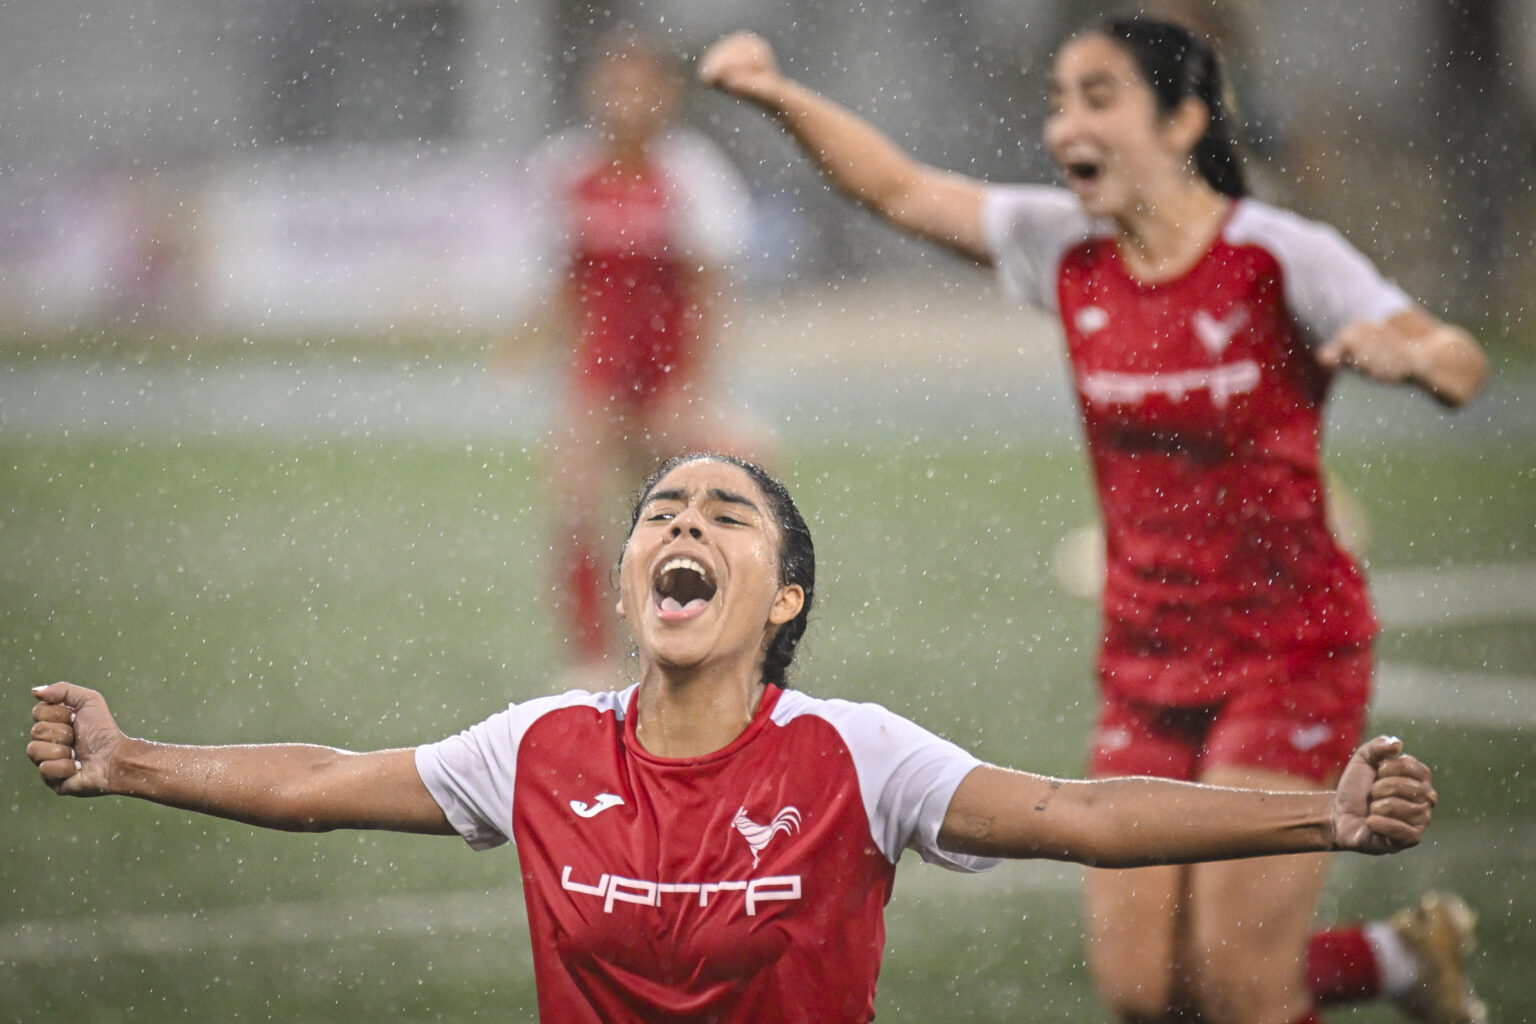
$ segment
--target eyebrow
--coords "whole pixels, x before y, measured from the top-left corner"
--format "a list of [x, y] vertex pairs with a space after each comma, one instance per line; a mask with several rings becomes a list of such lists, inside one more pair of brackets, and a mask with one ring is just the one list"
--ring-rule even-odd
[[1117, 76], [1107, 71], [1093, 71], [1086, 74], [1079, 80], [1078, 87], [1084, 91], [1098, 87], [1112, 87], [1120, 83]]
[[[1097, 87], [1111, 87], [1118, 84], [1118, 77], [1111, 72], [1102, 70], [1094, 70], [1086, 73], [1073, 83], [1079, 90], [1084, 91]], [[1054, 78], [1048, 84], [1047, 95], [1051, 97], [1056, 97], [1068, 91], [1070, 85]]]
[[[710, 488], [706, 493], [710, 500], [743, 506], [755, 512], [760, 512], [756, 504], [745, 496], [720, 488]], [[665, 501], [686, 501], [689, 496], [689, 491], [679, 488], [653, 492], [646, 500], [643, 507], [648, 507], [654, 503]]]

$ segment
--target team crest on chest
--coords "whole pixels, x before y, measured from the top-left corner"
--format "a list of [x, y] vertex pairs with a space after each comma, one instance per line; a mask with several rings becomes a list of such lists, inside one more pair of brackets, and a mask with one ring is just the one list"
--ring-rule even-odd
[[754, 868], [757, 864], [762, 851], [775, 836], [781, 832], [787, 835], [797, 832], [801, 824], [801, 816], [797, 808], [790, 806], [783, 808], [766, 824], [755, 823], [748, 816], [745, 806], [741, 806], [738, 810], [732, 822], [733, 826], [745, 839], [752, 851]]

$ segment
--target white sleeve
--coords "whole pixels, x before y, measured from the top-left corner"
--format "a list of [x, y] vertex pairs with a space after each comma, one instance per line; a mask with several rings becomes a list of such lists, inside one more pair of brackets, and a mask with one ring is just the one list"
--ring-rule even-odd
[[662, 169], [669, 182], [671, 195], [679, 205], [678, 238], [688, 256], [710, 269], [722, 269], [736, 262], [746, 251], [752, 226], [750, 191], [734, 166], [716, 146], [700, 133], [683, 130], [669, 133], [659, 152]]
[[1008, 296], [1021, 303], [1052, 312], [1057, 310], [1056, 284], [1059, 265], [1066, 250], [1094, 234], [1097, 224], [1085, 213], [1076, 197], [1062, 188], [1037, 185], [988, 186], [984, 196], [982, 216], [986, 242], [1003, 289]]
[[818, 699], [787, 690], [774, 711], [774, 719], [786, 719], [798, 713], [812, 713], [826, 720], [836, 728], [852, 756], [872, 836], [879, 849], [893, 864], [907, 848], [917, 852], [924, 860], [956, 871], [975, 872], [990, 869], [1000, 860], [954, 853], [941, 849], [937, 841], [950, 801], [963, 778], [983, 763], [967, 751], [877, 704]]
[[613, 705], [623, 695], [613, 694], [594, 695], [583, 691], [574, 691], [516, 704], [454, 736], [416, 748], [415, 761], [419, 776], [456, 831], [476, 850], [485, 850], [512, 840], [513, 802], [519, 746], [527, 730], [544, 714], [575, 704]]
[[1314, 347], [1329, 340], [1348, 324], [1359, 321], [1378, 322], [1414, 306], [1414, 302], [1402, 289], [1384, 277], [1369, 260], [1329, 226], [1261, 202], [1244, 200], [1224, 232], [1230, 244], [1258, 244], [1272, 253], [1281, 266], [1285, 305], [1296, 321], [1307, 344]]

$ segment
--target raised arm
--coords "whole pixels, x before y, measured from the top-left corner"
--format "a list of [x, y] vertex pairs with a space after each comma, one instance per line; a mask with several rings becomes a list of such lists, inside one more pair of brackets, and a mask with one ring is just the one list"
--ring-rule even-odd
[[834, 186], [896, 226], [984, 263], [991, 261], [982, 226], [983, 185], [980, 181], [920, 164], [865, 121], [843, 107], [780, 74], [771, 47], [756, 34], [741, 32], [717, 40], [700, 58], [698, 73], [703, 82], [753, 102], [767, 112], [793, 137]]
[[291, 831], [325, 831], [342, 828], [381, 829], [452, 836], [454, 831], [418, 776], [412, 749], [356, 753], [321, 746], [290, 744], [203, 747], [157, 743], [128, 737], [118, 728], [101, 693], [65, 682], [34, 689], [33, 725], [27, 751], [45, 783], [63, 796], [125, 795], [260, 826]]
[[1400, 741], [1380, 736], [1357, 750], [1334, 792], [1284, 793], [1229, 789], [1149, 778], [1068, 781], [986, 766], [973, 770], [956, 790], [941, 830], [940, 845], [955, 852], [1016, 858], [1039, 857], [1117, 868], [1340, 849], [1373, 854], [1396, 852], [1419, 843], [1436, 799], [1428, 769], [1414, 757], [1402, 754]]
[[1486, 358], [1476, 340], [1464, 329], [1440, 320], [1421, 308], [1409, 309], [1380, 322], [1356, 322], [1348, 325], [1316, 353], [1320, 363], [1331, 368], [1349, 367], [1375, 379], [1390, 383], [1411, 383], [1423, 388], [1445, 406], [1460, 406], [1478, 394], [1489, 372]]

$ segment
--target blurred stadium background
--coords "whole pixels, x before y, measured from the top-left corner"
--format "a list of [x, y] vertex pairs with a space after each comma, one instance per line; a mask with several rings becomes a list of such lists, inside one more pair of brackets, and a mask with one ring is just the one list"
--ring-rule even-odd
[[[469, 0], [208, 0], [139, 0], [125, 5], [89, 0], [64, 6], [9, 3], [0, 8], [0, 103], [5, 111], [0, 182], [0, 308], [9, 331], [41, 340], [91, 329], [248, 335], [502, 328], [519, 313], [517, 162], [540, 137], [575, 120], [573, 75], [585, 42], [620, 18], [661, 34], [686, 58], [726, 30], [750, 25], [773, 39], [793, 71], [868, 115], [929, 161], [1000, 180], [1048, 178], [1038, 141], [1045, 61], [1061, 37], [1103, 5], [1037, 0], [963, 0], [942, 4], [787, 3], [767, 9], [737, 0], [616, 0], [612, 3]], [[1536, 5], [1527, 0], [1395, 1], [1367, 4], [1189, 0], [1161, 5], [1200, 21], [1228, 53], [1264, 193], [1336, 223], [1427, 303], [1508, 326], [1531, 288], [1528, 253], [1536, 211], [1529, 182], [1536, 101]], [[758, 114], [717, 96], [696, 95], [693, 121], [727, 144], [757, 189], [761, 216], [748, 274], [757, 292], [924, 269], [932, 254], [903, 244], [826, 193]]]
[[[53, 5], [0, 1], [0, 679], [16, 745], [0, 763], [9, 810], [0, 844], [0, 1020], [434, 1020], [532, 1018], [532, 989], [513, 860], [407, 836], [278, 836], [119, 801], [55, 802], [20, 754], [33, 684], [63, 677], [108, 690], [128, 730], [183, 742], [300, 739], [359, 748], [431, 740], [549, 686], [563, 647], [546, 612], [539, 454], [553, 366], [521, 265], [519, 161], [544, 134], [574, 123], [573, 77], [584, 43], [620, 18], [664, 36], [686, 60], [725, 30], [762, 30], [794, 72], [869, 116], [929, 161], [1004, 181], [1049, 178], [1038, 142], [1045, 62], [1062, 35], [1101, 5], [1031, 0], [890, 4], [668, 0], [606, 4], [475, 0], [144, 0]], [[1330, 417], [1330, 462], [1383, 610], [1381, 699], [1372, 725], [1400, 732], [1439, 770], [1444, 806], [1427, 847], [1391, 862], [1340, 863], [1324, 912], [1383, 915], [1427, 885], [1462, 889], [1485, 918], [1475, 971], [1499, 1021], [1534, 1020], [1536, 768], [1536, 344], [1527, 311], [1536, 220], [1536, 2], [1194, 2], [1146, 5], [1200, 20], [1231, 60], [1261, 193], [1337, 226], [1424, 302], [1477, 330], [1495, 358], [1490, 392], [1458, 416], [1416, 396], [1346, 380]], [[886, 702], [996, 761], [1075, 774], [1087, 721], [1095, 612], [1060, 545], [1094, 519], [1053, 328], [1006, 305], [984, 276], [881, 228], [828, 193], [757, 113], [695, 90], [689, 120], [724, 144], [755, 190], [758, 225], [735, 291], [720, 384], [781, 438], [823, 558], [822, 604], [799, 679], [809, 689]], [[1082, 962], [1075, 871], [1018, 864], [979, 881], [906, 866], [893, 903], [880, 1020], [1100, 1020]], [[1338, 1011], [1337, 1019], [1387, 1022], [1388, 1009]]]

